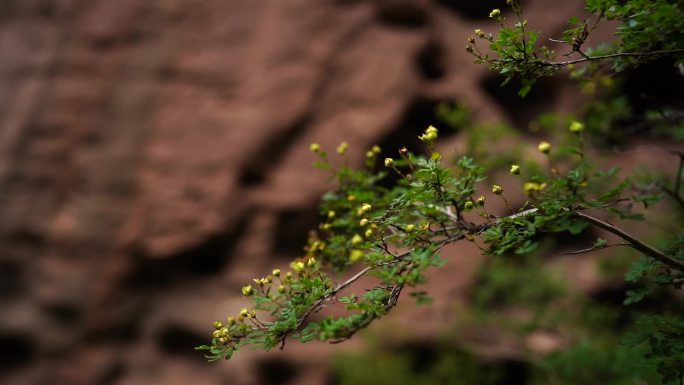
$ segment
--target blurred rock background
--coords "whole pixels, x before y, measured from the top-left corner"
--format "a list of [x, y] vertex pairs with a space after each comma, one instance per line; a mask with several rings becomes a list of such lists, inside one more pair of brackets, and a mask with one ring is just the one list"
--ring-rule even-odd
[[[487, 15], [492, 8], [505, 8], [505, 1], [411, 0], [1, 0], [0, 11], [0, 315], [0, 382], [7, 385], [32, 384], [102, 385], [117, 384], [323, 384], [333, 381], [328, 366], [332, 351], [357, 348], [363, 343], [359, 338], [341, 346], [288, 344], [285, 352], [242, 352], [231, 362], [208, 365], [193, 347], [208, 340], [212, 322], [242, 307], [239, 287], [261, 272], [285, 265], [300, 253], [308, 231], [317, 224], [316, 202], [327, 186], [324, 173], [313, 170], [308, 144], [316, 141], [329, 150], [345, 139], [350, 144], [349, 163], [361, 162], [366, 149], [377, 143], [389, 152], [403, 145], [412, 145], [427, 124], [440, 124], [434, 110], [441, 101], [466, 105], [477, 121], [506, 122], [523, 129], [539, 111], [571, 111], [581, 100], [561, 79], [540, 84], [524, 102], [516, 98], [514, 88], [499, 88], [500, 80], [463, 51], [473, 28], [495, 29]], [[434, 276], [430, 290], [437, 300], [434, 306], [417, 310], [412, 303], [398, 309], [381, 329], [396, 328], [405, 340], [427, 338], [439, 327], [449, 326], [454, 307], [481, 258], [471, 249]], [[560, 33], [568, 16], [581, 12], [582, 1], [529, 0], [526, 13], [536, 28], [551, 36]], [[462, 137], [445, 135], [444, 148], [454, 149]]]

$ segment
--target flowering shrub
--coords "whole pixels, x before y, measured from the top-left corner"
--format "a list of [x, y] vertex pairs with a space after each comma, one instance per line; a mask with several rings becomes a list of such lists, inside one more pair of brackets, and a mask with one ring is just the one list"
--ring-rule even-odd
[[[215, 321], [211, 344], [200, 346], [210, 360], [228, 359], [244, 345], [267, 350], [285, 345], [286, 340], [342, 342], [389, 313], [405, 291], [420, 304], [432, 299], [417, 287], [427, 280], [425, 272], [447, 262], [439, 253], [443, 246], [458, 242], [474, 242], [491, 258], [505, 258], [510, 254], [528, 254], [537, 248], [540, 234], [566, 232], [577, 236], [588, 226], [595, 226], [613, 234], [619, 243], [596, 238], [593, 247], [582, 252], [618, 246], [633, 248], [643, 255], [625, 277], [638, 287], [626, 293], [625, 305], [640, 302], [659, 287], [679, 289], [684, 279], [684, 238], [675, 234], [662, 234], [667, 241], [659, 248], [605, 219], [643, 220], [642, 212], [666, 197], [684, 207], [680, 186], [682, 167], [681, 162], [674, 183], [659, 179], [640, 184], [638, 178], [620, 176], [618, 168], [602, 169], [586, 150], [599, 123], [611, 119], [587, 108], [582, 119], [569, 119], [564, 125], [566, 146], [543, 141], [535, 145], [545, 161], [536, 166], [526, 159], [505, 166], [527, 198], [522, 207], [512, 207], [502, 186], [486, 182], [485, 168], [469, 155], [448, 162], [435, 148], [440, 129], [430, 125], [419, 137], [425, 148], [400, 149], [385, 153], [377, 145], [368, 150], [363, 168], [336, 167], [325, 150], [316, 142], [310, 146], [318, 168], [328, 171], [337, 188], [323, 195], [320, 205], [321, 223], [306, 245], [304, 255], [291, 262], [289, 271], [275, 270], [242, 286], [242, 293], [251, 304], [225, 320]], [[561, 68], [574, 66], [572, 76], [584, 82], [609, 74], [619, 77], [619, 71], [661, 56], [681, 65], [684, 49], [684, 20], [681, 1], [588, 0], [586, 10], [597, 15], [593, 21], [573, 19], [561, 38], [579, 58], [556, 63], [552, 50], [536, 44], [539, 32], [529, 30], [519, 0], [508, 1], [517, 20], [513, 27], [507, 27], [502, 11], [495, 9], [488, 15], [500, 24], [498, 36], [476, 29], [466, 48], [478, 61], [503, 74], [506, 82], [520, 78], [522, 96], [528, 93], [538, 77], [556, 74]], [[664, 383], [680, 379], [684, 370], [684, 319], [664, 313], [642, 318], [640, 331], [627, 339], [634, 346], [647, 342], [649, 358], [656, 362]], [[619, 20], [617, 43], [593, 49], [584, 47], [587, 37], [602, 20]], [[310, 317], [335, 302], [342, 305], [346, 313], [314, 321]], [[363, 277], [373, 277], [376, 283], [360, 292], [350, 292], [350, 286]], [[493, 215], [488, 210], [491, 200], [500, 200], [509, 212], [504, 215]], [[333, 156], [346, 156], [348, 143], [341, 143]], [[484, 53], [476, 43], [481, 40], [486, 42], [491, 52]], [[671, 122], [672, 128], [682, 122], [680, 118]], [[671, 112], [663, 112], [666, 117], [676, 116]], [[334, 279], [347, 272], [346, 279]]]

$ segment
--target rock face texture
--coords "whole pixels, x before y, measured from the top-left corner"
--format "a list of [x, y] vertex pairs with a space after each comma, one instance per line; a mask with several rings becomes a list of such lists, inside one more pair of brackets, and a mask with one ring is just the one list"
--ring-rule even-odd
[[[0, 4], [0, 278], [0, 381], [4, 384], [244, 384], [325, 384], [326, 371], [317, 367], [332, 351], [322, 345], [288, 346], [288, 353], [244, 353], [228, 364], [208, 365], [192, 347], [207, 340], [211, 322], [240, 307], [239, 286], [260, 271], [284, 265], [299, 253], [309, 228], [316, 225], [316, 201], [326, 187], [324, 174], [312, 170], [308, 144], [315, 141], [330, 149], [345, 139], [350, 145], [349, 161], [360, 161], [366, 149], [377, 142], [389, 149], [415, 140], [416, 133], [435, 120], [434, 107], [442, 100], [467, 104], [476, 119], [522, 124], [540, 108], [572, 105], [560, 88], [553, 86], [531, 97], [525, 106], [508, 103], [495, 78], [463, 51], [465, 39], [475, 27], [494, 29], [486, 14], [505, 1], [415, 0], [114, 0], [3, 0]], [[529, 0], [527, 13], [540, 30], [556, 33], [567, 16], [581, 9], [580, 2]], [[471, 260], [454, 263], [462, 278], [447, 276], [438, 292], [447, 295], [466, 283]], [[308, 365], [306, 371], [290, 365], [287, 360]]]

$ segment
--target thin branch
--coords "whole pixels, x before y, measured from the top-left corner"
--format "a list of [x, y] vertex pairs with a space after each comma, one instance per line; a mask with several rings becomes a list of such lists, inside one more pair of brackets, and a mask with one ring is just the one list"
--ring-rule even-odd
[[618, 243], [614, 244], [607, 244], [599, 246], [594, 246], [587, 248], [571, 252], [565, 253], [560, 254], [562, 255], [575, 255], [590, 252], [607, 248], [611, 247], [624, 246], [632, 246], [631, 243]]
[[675, 49], [671, 50], [665, 50], [645, 52], [625, 52], [603, 55], [597, 56], [585, 57], [578, 59], [571, 60], [559, 62], [541, 61], [544, 65], [560, 67], [583, 62], [592, 61], [602, 60], [611, 58], [622, 57], [644, 57], [649, 56], [669, 54], [680, 53], [684, 52], [684, 49]]
[[659, 250], [641, 241], [635, 237], [620, 229], [611, 224], [584, 213], [580, 212], [575, 212], [574, 214], [596, 226], [612, 233], [629, 242], [633, 248], [657, 260], [674, 269], [684, 272], [684, 263], [676, 260], [665, 254]]

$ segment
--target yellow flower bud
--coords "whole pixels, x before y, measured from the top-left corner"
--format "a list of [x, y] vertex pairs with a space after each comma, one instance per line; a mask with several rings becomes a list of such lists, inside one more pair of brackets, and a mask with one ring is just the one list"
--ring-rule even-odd
[[212, 336], [215, 338], [220, 338], [221, 334], [219, 330], [216, 330], [212, 332]]
[[351, 201], [355, 201], [356, 200], [356, 196], [352, 194], [347, 196], [347, 200], [351, 202]]
[[242, 287], [242, 292], [243, 296], [250, 296], [254, 294], [255, 292], [254, 288], [250, 285], [248, 285]]
[[300, 261], [298, 261], [292, 264], [292, 266], [293, 270], [298, 273], [302, 272], [305, 268], [305, 266], [304, 262]]
[[310, 257], [307, 262], [306, 265], [308, 267], [314, 267], [316, 264], [316, 259], [314, 257]]
[[579, 133], [584, 130], [584, 126], [585, 127], [583, 123], [576, 121], [574, 121], [570, 124], [569, 129], [570, 131], [574, 133]]
[[388, 168], [393, 166], [394, 162], [392, 158], [386, 158], [385, 157], [384, 162], [385, 167], [389, 167]]
[[501, 12], [500, 13], [500, 9], [494, 9], [490, 12], [489, 17], [492, 18], [499, 16]]
[[471, 210], [474, 206], [473, 202], [471, 201], [466, 201], [464, 205], [464, 209], [467, 210]]
[[415, 225], [413, 224], [408, 224], [405, 229], [407, 232], [411, 232], [415, 230]]
[[370, 228], [366, 230], [364, 234], [366, 238], [370, 238], [373, 234], [373, 229]]
[[253, 308], [250, 312], [248, 317], [251, 318], [256, 318], [256, 313], [254, 309]]
[[339, 155], [344, 155], [346, 152], [348, 148], [348, 143], [346, 142], [342, 142], [337, 148], [336, 150]]
[[249, 310], [246, 308], [242, 308], [239, 313], [241, 317], [246, 318], [248, 318], [250, 313], [249, 314]]
[[475, 29], [474, 31], [477, 37], [478, 36], [480, 38], [484, 38], [485, 34], [482, 29], [477, 28], [479, 29]]
[[223, 326], [223, 325], [220, 321], [216, 320], [218, 321], [215, 321], [213, 325], [216, 330], [217, 328], [217, 330], [222, 328]]
[[380, 147], [378, 145], [374, 145], [371, 150], [373, 152], [377, 154], [381, 153], [382, 151]]
[[371, 211], [372, 207], [370, 204], [366, 203], [365, 203], [361, 205], [361, 209], [364, 213], [365, 212]]
[[375, 156], [376, 154], [374, 152], [369, 150], [369, 151], [366, 152], [366, 156], [367, 158], [371, 158]]
[[327, 213], [328, 218], [334, 218], [336, 215], [335, 211], [331, 210]]
[[510, 170], [510, 174], [515, 175], [519, 175], [520, 173], [520, 166], [516, 164], [512, 164]]
[[235, 324], [236, 322], [234, 317], [227, 317], [227, 321], [229, 326], [231, 326]]
[[277, 291], [282, 294], [286, 292], [286, 287], [284, 285], [280, 285], [279, 287], [278, 285]]
[[272, 271], [272, 275], [276, 277], [279, 277], [281, 274], [281, 270], [279, 269], [275, 269]]
[[351, 243], [355, 245], [356, 244], [363, 242], [363, 238], [360, 235], [356, 234], [352, 237], [351, 242]]
[[309, 148], [311, 152], [318, 153], [321, 149], [320, 145], [317, 143], [312, 143]]
[[551, 148], [551, 144], [547, 142], [543, 141], [539, 143], [538, 148], [539, 151], [545, 154], [547, 154], [550, 152]]
[[501, 186], [497, 185], [493, 185], [492, 188], [492, 193], [496, 194], [497, 195], [501, 195], [503, 191], [503, 188]]
[[359, 225], [363, 227], [364, 226], [368, 225], [369, 221], [367, 220], [369, 219], [363, 218], [359, 221]]
[[355, 263], [361, 260], [364, 256], [364, 252], [360, 250], [355, 249], [351, 251], [349, 259], [351, 263]]
[[479, 205], [484, 205], [486, 200], [487, 199], [483, 196], [481, 196], [477, 198], [476, 203]]

